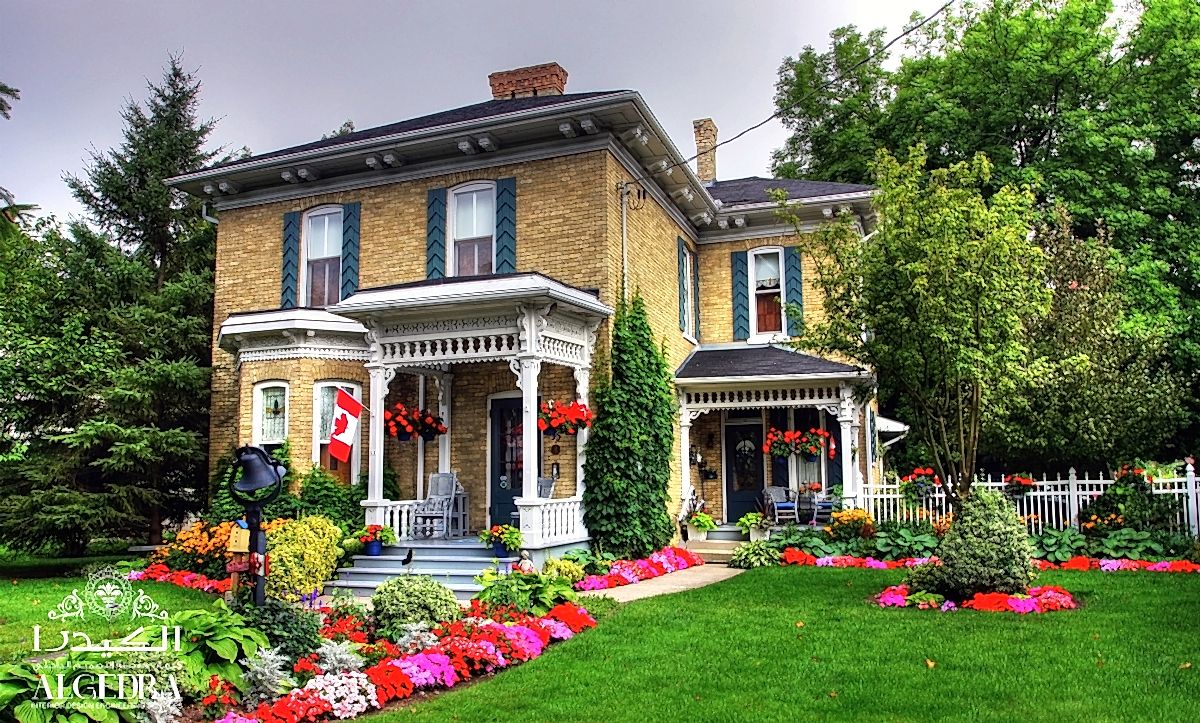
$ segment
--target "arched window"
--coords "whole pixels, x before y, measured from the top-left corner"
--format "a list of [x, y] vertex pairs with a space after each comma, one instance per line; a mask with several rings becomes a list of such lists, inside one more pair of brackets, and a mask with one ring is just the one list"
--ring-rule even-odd
[[494, 182], [473, 182], [451, 190], [449, 196], [450, 201], [447, 257], [450, 275], [459, 276], [489, 275], [495, 272], [495, 242], [496, 220], [495, 186]]
[[362, 400], [361, 386], [357, 383], [335, 380], [322, 380], [314, 383], [313, 446], [313, 455], [312, 462], [319, 465], [345, 484], [355, 483], [359, 464], [360, 444], [354, 443], [349, 462], [342, 462], [329, 455], [329, 443], [332, 430], [336, 393], [339, 388], [345, 391], [356, 399]]
[[321, 307], [337, 304], [340, 300], [343, 221], [342, 206], [325, 206], [307, 212], [304, 217], [302, 250], [304, 267], [302, 279], [303, 299], [308, 307]]
[[254, 386], [252, 406], [252, 444], [266, 449], [269, 453], [280, 447], [287, 441], [288, 425], [289, 390], [287, 382], [275, 380], [260, 382]]

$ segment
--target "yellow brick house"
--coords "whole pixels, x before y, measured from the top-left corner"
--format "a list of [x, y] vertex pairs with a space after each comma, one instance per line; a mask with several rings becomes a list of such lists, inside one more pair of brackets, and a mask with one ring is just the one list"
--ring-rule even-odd
[[[323, 465], [348, 483], [366, 484], [365, 518], [412, 538], [411, 510], [426, 496], [431, 473], [454, 472], [461, 487], [453, 533], [461, 534], [517, 519], [528, 547], [540, 556], [587, 542], [582, 510], [584, 433], [572, 438], [545, 439], [536, 424], [539, 401], [587, 401], [594, 361], [608, 344], [609, 321], [623, 285], [640, 291], [677, 375], [680, 410], [672, 488], [672, 513], [696, 490], [726, 522], [755, 507], [765, 486], [840, 485], [850, 499], [874, 470], [873, 408], [853, 397], [854, 387], [871, 381], [870, 371], [791, 351], [783, 345], [799, 323], [785, 312], [788, 301], [819, 315], [820, 304], [792, 227], [778, 221], [766, 189], [784, 187], [805, 223], [814, 226], [842, 208], [855, 214], [865, 232], [871, 223], [869, 186], [761, 179], [716, 180], [716, 127], [710, 119], [695, 122], [699, 169], [693, 171], [637, 91], [566, 93], [566, 71], [554, 63], [489, 75], [492, 100], [226, 163], [171, 179], [219, 211], [214, 312], [211, 452], [214, 459], [238, 444], [291, 445], [293, 466]], [[837, 455], [814, 462], [773, 463], [760, 452], [765, 429], [771, 427], [823, 426], [837, 439]], [[333, 400], [338, 387], [365, 401], [362, 437], [347, 465], [327, 454]], [[436, 439], [400, 441], [387, 435], [383, 411], [397, 402], [433, 410], [449, 429]], [[394, 472], [404, 499], [387, 499], [382, 482], [386, 469]], [[553, 479], [552, 489], [538, 489], [537, 478]]]

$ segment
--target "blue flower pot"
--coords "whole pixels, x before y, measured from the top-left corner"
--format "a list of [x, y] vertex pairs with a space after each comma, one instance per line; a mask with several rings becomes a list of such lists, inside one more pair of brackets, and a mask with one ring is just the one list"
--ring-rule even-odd
[[368, 556], [380, 556], [382, 553], [382, 542], [379, 540], [375, 540], [364, 543], [364, 554]]
[[494, 556], [498, 558], [505, 558], [510, 556], [507, 549], [503, 542], [499, 541], [492, 541], [492, 547]]

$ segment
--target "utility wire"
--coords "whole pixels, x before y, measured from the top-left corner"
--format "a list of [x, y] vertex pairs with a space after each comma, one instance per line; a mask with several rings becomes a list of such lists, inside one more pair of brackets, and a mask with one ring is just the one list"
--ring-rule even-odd
[[[793, 109], [816, 94], [838, 83], [853, 71], [870, 62], [887, 51], [898, 42], [930, 22], [953, 4], [957, 0], [948, 0], [930, 15], [893, 38], [880, 48], [852, 66], [842, 73], [806, 94], [791, 104], [782, 108], [763, 120], [714, 145], [703, 153], [713, 152], [723, 146], [733, 142], [775, 120], [779, 119], [784, 112]], [[649, 175], [633, 179], [630, 183], [640, 183], [673, 168], [684, 166], [703, 154], [699, 152], [692, 156]]]

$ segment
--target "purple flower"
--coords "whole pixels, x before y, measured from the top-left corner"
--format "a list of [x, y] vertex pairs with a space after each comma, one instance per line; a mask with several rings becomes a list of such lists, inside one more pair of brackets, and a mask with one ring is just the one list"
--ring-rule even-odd
[[1008, 606], [1011, 611], [1019, 614], [1036, 613], [1040, 612], [1038, 601], [1033, 598], [1010, 596], [1008, 602]]
[[871, 557], [867, 557], [864, 564], [865, 568], [878, 569], [887, 569], [887, 565], [883, 562], [875, 559]]
[[1114, 559], [1101, 559], [1099, 562], [1099, 566], [1102, 571], [1109, 572], [1117, 571], [1121, 569], [1121, 561]]
[[949, 612], [958, 610], [957, 605], [953, 601], [947, 600], [942, 604], [940, 610], [943, 612]]
[[816, 559], [815, 564], [817, 566], [828, 567], [832, 567], [834, 564], [834, 557], [830, 556], [824, 556]]

